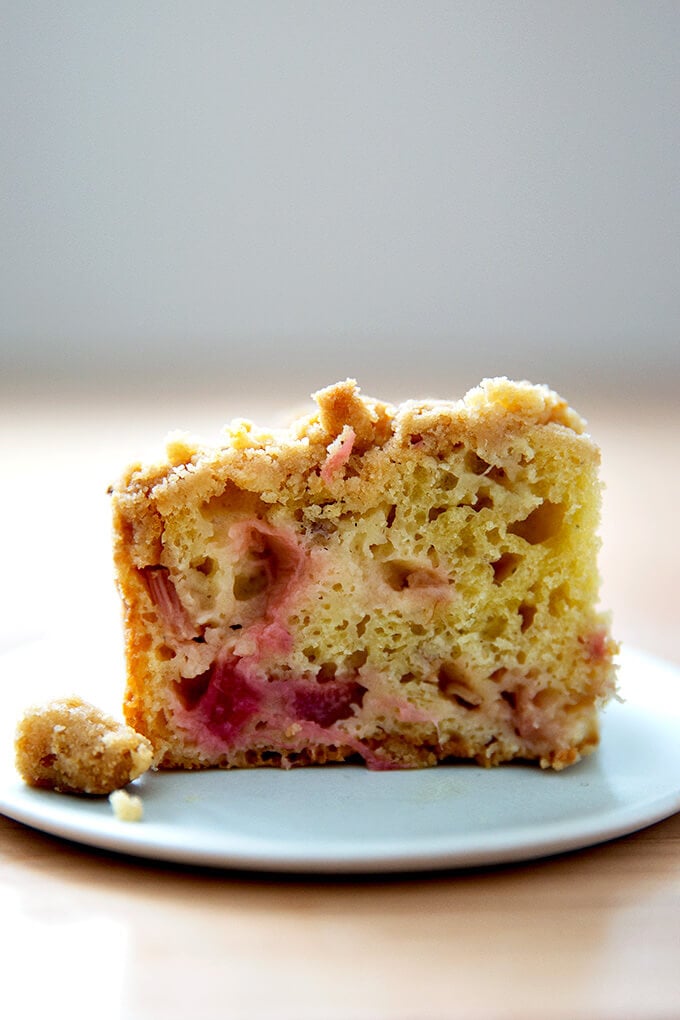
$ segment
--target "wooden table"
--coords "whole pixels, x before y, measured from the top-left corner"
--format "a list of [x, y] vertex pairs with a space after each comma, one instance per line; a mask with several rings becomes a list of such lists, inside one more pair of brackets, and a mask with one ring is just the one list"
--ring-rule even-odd
[[[592, 849], [528, 864], [400, 877], [309, 879], [213, 871], [138, 861], [62, 842], [0, 817], [0, 892], [2, 997], [14, 1007], [2, 1015], [116, 1018], [242, 1018], [440, 1020], [447, 1018], [680, 1018], [680, 814], [638, 833]], [[0, 648], [26, 647], [26, 675], [2, 677], [6, 725], [19, 706], [52, 690], [53, 677], [30, 675], [30, 648], [35, 637], [54, 641], [55, 659], [71, 656], [74, 685], [108, 707], [116, 708], [120, 687], [118, 612], [109, 563], [107, 484], [124, 464], [177, 425], [212, 433], [224, 417], [245, 412], [238, 402], [187, 405], [98, 400], [42, 401], [4, 399], [0, 411], [3, 446], [3, 597]], [[679, 407], [640, 404], [583, 407], [602, 446], [606, 492], [603, 525], [603, 602], [613, 609], [619, 638], [680, 664], [678, 508], [680, 504]]]

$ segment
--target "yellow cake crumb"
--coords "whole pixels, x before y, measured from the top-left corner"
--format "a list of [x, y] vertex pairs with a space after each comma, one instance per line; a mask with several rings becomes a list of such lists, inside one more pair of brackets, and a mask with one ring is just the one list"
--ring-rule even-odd
[[130, 822], [136, 822], [143, 820], [143, 803], [140, 796], [129, 794], [125, 789], [119, 789], [112, 792], [108, 798], [115, 816], [119, 821]]

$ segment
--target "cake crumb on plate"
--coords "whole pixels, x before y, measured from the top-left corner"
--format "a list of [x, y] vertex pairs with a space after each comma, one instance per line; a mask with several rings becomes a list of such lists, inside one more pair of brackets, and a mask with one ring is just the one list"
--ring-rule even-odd
[[77, 697], [73, 696], [28, 708], [18, 725], [15, 744], [17, 769], [24, 780], [31, 786], [52, 789], [58, 792], [103, 795], [118, 790], [147, 771], [154, 762], [153, 748], [149, 740], [130, 727], [105, 714], [101, 710]]
[[129, 794], [125, 789], [120, 789], [112, 792], [108, 798], [115, 816], [119, 821], [130, 822], [136, 822], [143, 820], [143, 803], [140, 796]]

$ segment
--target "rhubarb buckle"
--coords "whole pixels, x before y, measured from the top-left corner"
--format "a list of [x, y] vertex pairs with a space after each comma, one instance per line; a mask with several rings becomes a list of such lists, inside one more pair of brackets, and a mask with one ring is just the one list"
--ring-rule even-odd
[[450, 759], [473, 759], [484, 766], [521, 758], [560, 770], [596, 748], [599, 710], [615, 689], [614, 645], [606, 617], [598, 612], [599, 453], [580, 419], [557, 394], [543, 387], [497, 379], [486, 381], [459, 401], [411, 401], [397, 408], [363, 397], [351, 379], [315, 394], [317, 409], [282, 432], [268, 431], [235, 421], [212, 446], [176, 435], [169, 442], [166, 462], [151, 467], [131, 466], [113, 492], [116, 569], [124, 610], [128, 678], [124, 707], [128, 723], [149, 738], [162, 768], [288, 766], [358, 760], [372, 769], [419, 767]]

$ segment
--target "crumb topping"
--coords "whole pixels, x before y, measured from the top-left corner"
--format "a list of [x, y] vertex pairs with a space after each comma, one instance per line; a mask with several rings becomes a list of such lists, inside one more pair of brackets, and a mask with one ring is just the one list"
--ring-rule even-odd
[[152, 766], [154, 758], [151, 742], [129, 726], [117, 721], [94, 706], [75, 696], [28, 709], [18, 724], [15, 745], [17, 770], [29, 785], [68, 793], [107, 794], [124, 786], [144, 773]]

